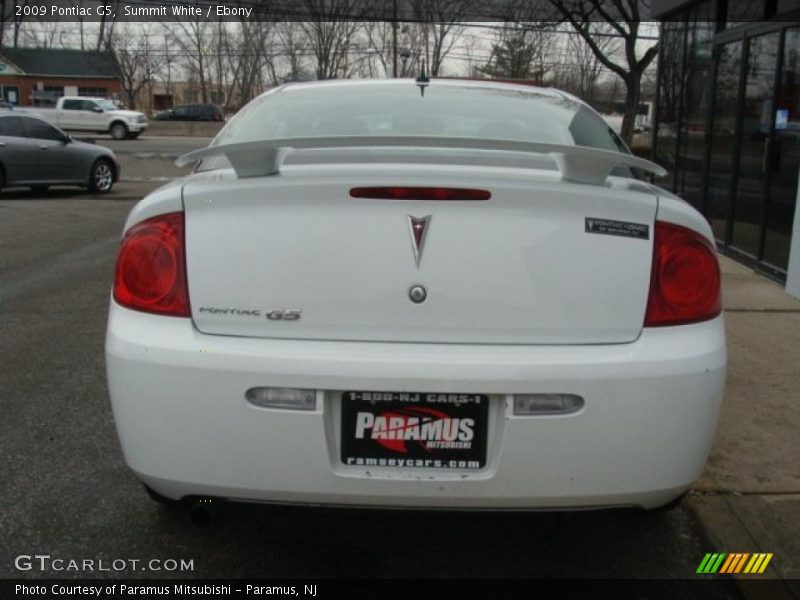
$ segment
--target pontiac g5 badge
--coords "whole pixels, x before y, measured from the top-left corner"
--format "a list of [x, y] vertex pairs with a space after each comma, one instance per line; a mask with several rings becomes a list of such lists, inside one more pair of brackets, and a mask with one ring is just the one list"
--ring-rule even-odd
[[419, 218], [409, 215], [408, 218], [409, 231], [411, 236], [412, 247], [417, 268], [419, 268], [422, 256], [426, 236], [428, 227], [432, 218], [431, 215]]

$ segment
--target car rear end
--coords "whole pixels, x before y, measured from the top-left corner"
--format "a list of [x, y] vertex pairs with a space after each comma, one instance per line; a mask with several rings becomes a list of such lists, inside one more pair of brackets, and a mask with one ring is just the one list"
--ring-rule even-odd
[[[239, 178], [229, 169], [205, 171], [161, 189], [136, 206], [128, 221], [118, 261], [106, 343], [108, 376], [115, 419], [128, 465], [150, 487], [166, 497], [211, 496], [248, 501], [316, 503], [358, 506], [521, 509], [659, 506], [681, 494], [700, 474], [714, 434], [724, 381], [726, 344], [719, 302], [719, 274], [709, 226], [685, 203], [643, 182], [614, 176], [601, 186], [568, 182], [545, 160], [525, 167], [487, 164], [489, 158], [421, 150], [396, 156], [385, 147], [322, 160], [314, 156], [288, 161], [277, 176]], [[502, 93], [517, 93], [516, 86], [499, 87]]]
[[217, 105], [212, 104], [207, 106], [207, 110], [206, 111], [209, 115], [208, 120], [216, 122], [224, 122], [225, 120], [223, 111], [221, 107]]

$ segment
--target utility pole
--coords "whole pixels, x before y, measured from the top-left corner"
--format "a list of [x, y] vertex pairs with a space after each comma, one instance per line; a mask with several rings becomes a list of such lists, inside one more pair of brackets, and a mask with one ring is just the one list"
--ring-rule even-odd
[[392, 28], [393, 50], [393, 77], [398, 78], [398, 49], [397, 45], [398, 29], [398, 15], [397, 0], [393, 0], [392, 6], [393, 6]]

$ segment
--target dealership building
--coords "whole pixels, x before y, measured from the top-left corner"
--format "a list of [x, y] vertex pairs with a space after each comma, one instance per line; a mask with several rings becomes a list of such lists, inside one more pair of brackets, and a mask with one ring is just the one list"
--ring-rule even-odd
[[667, 178], [659, 182], [689, 201], [709, 219], [720, 250], [785, 284], [788, 292], [800, 296], [800, 211], [796, 211], [800, 165], [800, 3], [796, 0], [653, 0], [652, 12], [661, 22], [658, 88], [653, 140], [653, 158], [670, 170]]
[[0, 101], [11, 105], [28, 106], [54, 106], [59, 97], [77, 95], [110, 98], [118, 98], [121, 92], [119, 67], [113, 53], [104, 51], [45, 48], [0, 48]]

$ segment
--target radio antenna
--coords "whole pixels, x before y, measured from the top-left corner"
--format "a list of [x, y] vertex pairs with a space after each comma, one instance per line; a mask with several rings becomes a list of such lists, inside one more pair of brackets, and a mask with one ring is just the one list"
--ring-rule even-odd
[[422, 62], [421, 73], [416, 79], [416, 84], [419, 88], [421, 93], [421, 97], [424, 97], [425, 89], [430, 83], [430, 78], [426, 74], [425, 70], [426, 66], [425, 59], [423, 59]]

